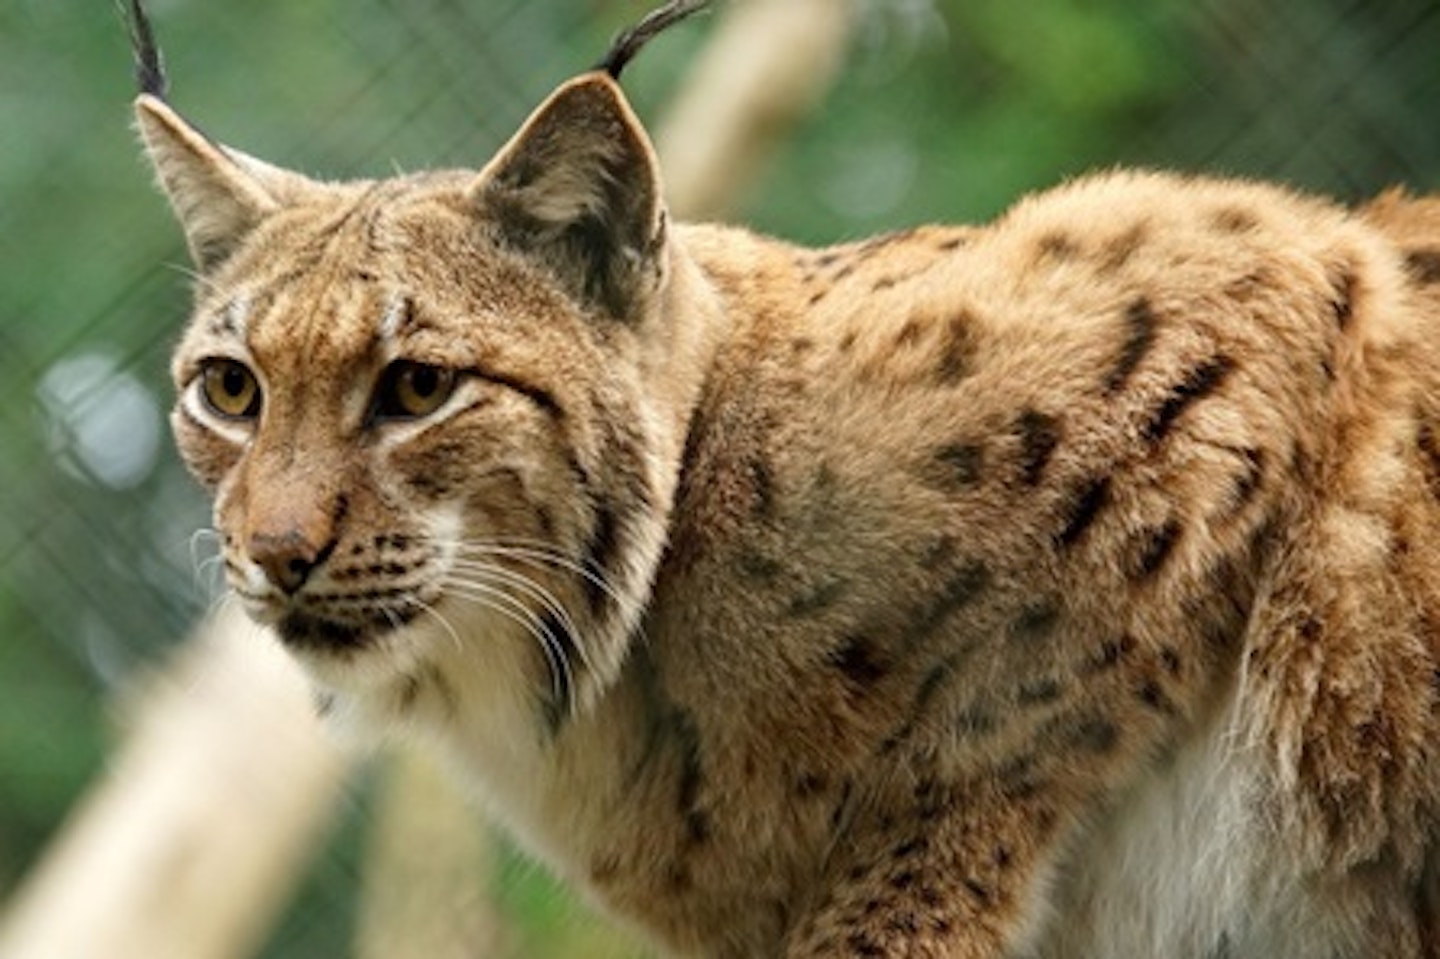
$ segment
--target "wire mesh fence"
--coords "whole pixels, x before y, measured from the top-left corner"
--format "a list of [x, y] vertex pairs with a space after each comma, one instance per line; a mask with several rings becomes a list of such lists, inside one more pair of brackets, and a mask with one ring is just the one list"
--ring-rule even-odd
[[[13, 888], [104, 759], [116, 695], [183, 637], [219, 590], [203, 497], [178, 468], [166, 434], [167, 353], [187, 309], [182, 241], [142, 164], [128, 125], [129, 67], [124, 35], [109, 5], [91, 0], [12, 0], [0, 10], [0, 630], [0, 897]], [[803, 241], [839, 240], [920, 221], [985, 219], [1024, 192], [1099, 165], [1138, 164], [1277, 179], [1355, 203], [1394, 183], [1440, 191], [1440, 0], [1107, 0], [855, 0], [863, 9], [847, 68], [837, 90], [750, 194], [739, 219]], [[423, 166], [479, 166], [551, 86], [592, 62], [615, 28], [643, 12], [642, 0], [264, 0], [154, 0], [155, 13], [180, 109], [229, 144], [323, 177], [372, 176]], [[360, 781], [300, 899], [265, 949], [268, 956], [342, 955], [353, 921], [368, 790]], [[576, 938], [550, 933], [566, 914], [523, 866], [507, 860], [494, 882], [504, 904], [538, 931], [520, 939], [522, 955], [577, 954]], [[653, 116], [705, 36], [704, 26], [665, 38], [634, 69], [629, 80], [641, 115]]]

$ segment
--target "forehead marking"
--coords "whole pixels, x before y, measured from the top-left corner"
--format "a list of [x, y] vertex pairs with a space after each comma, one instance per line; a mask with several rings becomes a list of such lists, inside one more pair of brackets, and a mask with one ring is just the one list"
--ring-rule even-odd
[[210, 321], [210, 332], [214, 335], [225, 335], [243, 339], [247, 331], [252, 305], [250, 297], [242, 294], [229, 301]]
[[379, 333], [382, 341], [393, 340], [411, 326], [415, 317], [415, 309], [413, 300], [408, 296], [396, 295], [391, 298], [381, 322]]

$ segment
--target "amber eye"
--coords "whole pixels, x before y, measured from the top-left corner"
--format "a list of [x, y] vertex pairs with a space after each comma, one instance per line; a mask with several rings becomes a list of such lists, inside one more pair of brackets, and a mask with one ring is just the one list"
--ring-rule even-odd
[[201, 372], [201, 390], [204, 401], [215, 414], [228, 419], [252, 419], [259, 414], [261, 403], [261, 391], [254, 374], [244, 365], [236, 361], [227, 359], [212, 359], [204, 363]]
[[442, 367], [407, 361], [397, 361], [388, 367], [382, 378], [377, 398], [376, 412], [378, 416], [388, 418], [417, 418], [430, 415], [442, 406], [454, 390], [457, 380], [455, 371]]

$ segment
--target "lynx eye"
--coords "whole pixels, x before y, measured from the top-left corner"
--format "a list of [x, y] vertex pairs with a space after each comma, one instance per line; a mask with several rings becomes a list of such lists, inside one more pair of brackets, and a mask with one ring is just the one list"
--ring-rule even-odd
[[382, 377], [377, 398], [376, 413], [381, 418], [418, 418], [430, 415], [440, 408], [453, 392], [458, 380], [455, 371], [438, 366], [408, 361], [397, 361], [389, 366]]
[[253, 373], [242, 362], [226, 359], [206, 360], [201, 369], [201, 394], [205, 403], [213, 413], [227, 419], [252, 419], [258, 415], [261, 405], [261, 390]]

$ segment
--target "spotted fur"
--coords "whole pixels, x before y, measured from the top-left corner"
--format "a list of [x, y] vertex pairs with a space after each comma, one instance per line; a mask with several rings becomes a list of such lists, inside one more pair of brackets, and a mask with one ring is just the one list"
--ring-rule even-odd
[[[1390, 194], [1358, 212], [1263, 185], [1117, 171], [1032, 197], [982, 228], [929, 227], [815, 252], [732, 228], [669, 223], [649, 143], [612, 80], [595, 72], [563, 86], [484, 170], [323, 185], [211, 143], [154, 96], [139, 100], [140, 129], [204, 276], [176, 361], [175, 431], [188, 464], [213, 492], [232, 588], [309, 670], [333, 718], [409, 729], [450, 754], [533, 852], [672, 954], [729, 957], [1417, 957], [1436, 954], [1440, 717], [1440, 202]], [[205, 373], [218, 359], [244, 365], [264, 396], [258, 415], [226, 418], [206, 403]], [[454, 391], [421, 415], [395, 415], [387, 384], [420, 367], [453, 377]]]

